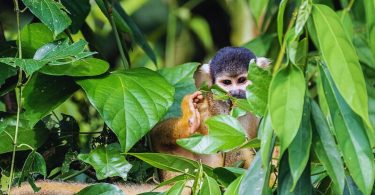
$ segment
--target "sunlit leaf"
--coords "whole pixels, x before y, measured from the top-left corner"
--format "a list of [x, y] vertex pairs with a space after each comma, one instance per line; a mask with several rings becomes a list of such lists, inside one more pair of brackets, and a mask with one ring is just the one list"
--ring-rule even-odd
[[199, 194], [204, 195], [214, 195], [221, 194], [221, 191], [219, 186], [215, 179], [207, 175], [206, 174], [203, 180], [203, 183]]
[[178, 181], [180, 182], [176, 182], [166, 193], [166, 195], [172, 195], [181, 194], [185, 186], [186, 181]]
[[110, 177], [119, 176], [126, 180], [127, 174], [131, 168], [133, 166], [127, 162], [124, 155], [121, 153], [121, 149], [119, 144], [111, 144], [106, 146], [100, 146], [91, 151], [89, 154], [79, 154], [78, 157], [81, 160], [89, 164], [94, 168], [96, 173], [96, 177], [100, 180]]
[[298, 11], [298, 15], [296, 20], [295, 33], [297, 35], [299, 35], [302, 31], [304, 26], [308, 19], [309, 18], [312, 7], [312, 1], [310, 0], [304, 0], [301, 4]]

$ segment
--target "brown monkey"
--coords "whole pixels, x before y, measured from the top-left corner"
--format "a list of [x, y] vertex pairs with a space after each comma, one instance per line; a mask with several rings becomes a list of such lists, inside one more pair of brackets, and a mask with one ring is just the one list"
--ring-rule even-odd
[[[244, 167], [247, 168], [252, 160], [253, 152], [249, 149], [244, 149], [224, 154], [220, 153], [216, 154], [208, 155], [195, 154], [180, 147], [176, 143], [177, 139], [188, 137], [196, 132], [200, 133], [204, 135], [209, 134], [204, 122], [209, 117], [220, 114], [229, 114], [232, 104], [226, 101], [214, 100], [211, 92], [204, 96], [199, 91], [192, 94], [189, 94], [184, 97], [181, 106], [182, 116], [179, 118], [174, 118], [163, 121], [155, 126], [151, 132], [151, 137], [154, 149], [158, 152], [180, 155], [195, 160], [199, 160], [205, 164], [213, 167], [228, 166], [240, 160], [244, 160]], [[251, 60], [256, 61], [257, 65], [264, 68], [268, 66], [270, 62], [265, 58], [258, 58], [248, 49], [236, 47], [225, 47], [217, 52], [217, 53], [209, 63], [202, 65], [195, 75], [197, 86], [206, 81], [208, 85], [216, 84], [232, 96], [239, 98], [245, 98], [246, 94], [246, 87], [252, 82], [247, 79], [248, 67]], [[239, 118], [239, 120], [245, 129], [248, 137], [255, 138], [259, 121], [257, 117], [249, 113]], [[176, 175], [167, 171], [161, 171], [161, 175], [162, 179], [169, 179]]]

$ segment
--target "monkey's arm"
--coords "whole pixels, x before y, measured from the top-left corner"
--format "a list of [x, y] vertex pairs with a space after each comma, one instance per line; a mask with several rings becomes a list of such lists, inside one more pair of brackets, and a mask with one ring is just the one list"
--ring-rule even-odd
[[199, 128], [200, 124], [200, 114], [197, 108], [197, 103], [203, 99], [202, 93], [198, 91], [192, 94], [186, 95], [183, 99], [181, 105], [182, 116], [179, 118], [174, 118], [163, 121], [157, 124], [151, 131], [151, 137], [154, 149], [159, 152], [164, 150], [162, 149], [166, 147], [176, 146], [176, 141], [177, 139], [189, 137], [192, 134]]

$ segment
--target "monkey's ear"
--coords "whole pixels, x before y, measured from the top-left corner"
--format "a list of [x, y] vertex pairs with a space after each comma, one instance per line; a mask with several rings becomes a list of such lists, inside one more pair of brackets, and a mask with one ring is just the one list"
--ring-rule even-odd
[[265, 69], [270, 67], [271, 61], [270, 59], [263, 57], [257, 57], [256, 60], [256, 65], [261, 68]]
[[205, 83], [209, 86], [213, 85], [212, 84], [210, 72], [210, 65], [208, 64], [201, 64], [203, 65], [199, 66], [194, 75], [195, 83], [197, 88], [201, 87], [201, 85]]

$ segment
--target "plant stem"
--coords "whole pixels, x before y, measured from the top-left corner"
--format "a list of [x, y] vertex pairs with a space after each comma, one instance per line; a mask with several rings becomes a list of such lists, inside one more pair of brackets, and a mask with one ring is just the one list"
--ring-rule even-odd
[[[284, 34], [284, 37], [281, 48], [278, 55], [275, 65], [273, 69], [273, 75], [277, 74], [276, 73], [279, 69], [282, 63], [282, 59], [283, 60], [286, 48], [286, 38]], [[292, 17], [289, 23], [287, 30], [285, 34], [291, 29], [295, 22], [297, 17], [297, 10], [296, 8], [293, 12]]]
[[119, 51], [123, 64], [125, 70], [129, 69], [130, 67], [124, 53], [123, 47], [119, 36], [119, 32], [118, 32], [112, 12], [113, 7], [112, 4], [109, 3], [108, 0], [104, 0], [107, 11], [109, 15], [110, 22], [114, 32], [117, 46], [119, 50]]
[[166, 49], [165, 56], [165, 66], [167, 67], [171, 67], [174, 65], [175, 61], [175, 46], [176, 34], [176, 30], [177, 20], [175, 14], [176, 4], [175, 0], [169, 0], [169, 11], [167, 27]]
[[[10, 173], [9, 179], [8, 190], [8, 194], [10, 194], [10, 190], [12, 185], [14, 171], [15, 157], [15, 156], [17, 145], [18, 136], [19, 124], [20, 115], [22, 104], [21, 100], [22, 96], [22, 69], [20, 68], [18, 75], [18, 80], [16, 89], [19, 91], [17, 99], [17, 112], [16, 125], [14, 137], [13, 142], [13, 146], [12, 157]], [[21, 60], [22, 56], [22, 46], [21, 42], [20, 23], [20, 15], [19, 17], [20, 12], [19, 7], [18, 0], [13, 0], [15, 8], [14, 7], [16, 14], [17, 30], [18, 38], [18, 56]]]

